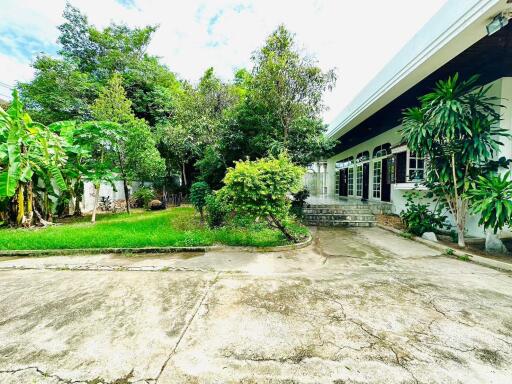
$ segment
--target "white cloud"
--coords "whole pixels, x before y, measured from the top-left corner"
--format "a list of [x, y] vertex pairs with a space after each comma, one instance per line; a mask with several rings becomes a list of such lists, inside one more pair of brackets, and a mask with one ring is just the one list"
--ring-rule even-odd
[[[250, 65], [250, 53], [263, 44], [265, 38], [279, 23], [283, 23], [297, 35], [297, 39], [306, 51], [316, 56], [321, 66], [326, 69], [334, 67], [338, 68], [338, 83], [334, 91], [325, 97], [330, 110], [325, 113], [326, 122], [331, 120], [422, 26], [440, 7], [446, 0], [368, 0], [364, 2], [331, 0], [187, 0], [140, 0], [130, 1], [130, 6], [124, 6], [115, 0], [71, 0], [72, 4], [78, 7], [87, 14], [91, 23], [103, 28], [112, 21], [141, 26], [148, 24], [159, 24], [160, 28], [155, 35], [149, 49], [151, 53], [161, 56], [163, 61], [183, 78], [197, 80], [207, 67], [212, 66], [224, 79], [230, 79], [234, 69]], [[56, 26], [62, 22], [61, 16], [65, 0], [32, 1], [28, 0], [2, 0], [1, 25], [20, 26], [42, 41], [55, 42], [58, 35]], [[17, 77], [26, 76], [28, 70], [22, 65], [17, 68], [9, 67], [9, 75], [4, 69], [5, 56], [0, 63], [0, 81], [12, 83]]]

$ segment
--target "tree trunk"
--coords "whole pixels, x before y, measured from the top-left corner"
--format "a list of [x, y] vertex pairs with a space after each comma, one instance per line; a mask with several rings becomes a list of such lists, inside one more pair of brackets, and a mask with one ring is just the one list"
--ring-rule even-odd
[[16, 224], [17, 226], [21, 226], [23, 224], [25, 211], [24, 187], [22, 183], [18, 186], [17, 201], [17, 209]]
[[75, 194], [75, 204], [74, 217], [78, 217], [82, 216], [81, 207], [82, 196], [83, 196], [82, 182], [79, 178], [74, 186]]
[[185, 164], [186, 163], [182, 162], [182, 178], [183, 186], [187, 187], [187, 180], [186, 173]]
[[199, 209], [200, 217], [200, 223], [203, 224], [204, 222], [204, 212], [203, 208], [201, 208]]
[[455, 203], [455, 217], [457, 229], [458, 239], [458, 243], [459, 247], [465, 247], [464, 228], [465, 230], [465, 217], [466, 213], [464, 205], [465, 204], [459, 196], [457, 182], [456, 170], [455, 165], [455, 156], [453, 152], [451, 155], [451, 161], [453, 180], [454, 185]]
[[95, 189], [94, 203], [91, 221], [93, 223], [97, 222], [96, 221], [96, 216], [97, 208], [99, 200], [99, 196], [100, 188], [101, 184], [96, 184], [94, 185]]
[[290, 234], [290, 233], [285, 227], [274, 215], [271, 214], [269, 215], [275, 225], [284, 235], [287, 239], [289, 241], [291, 241], [295, 243], [297, 242], [297, 239]]
[[27, 226], [32, 226], [33, 222], [33, 193], [33, 188], [31, 180], [27, 185], [27, 207], [26, 218], [27, 216], [26, 222]]
[[126, 211], [129, 215], [130, 214], [130, 210], [129, 201], [130, 197], [127, 180], [124, 177], [123, 179], [123, 184], [125, 197], [126, 207]]

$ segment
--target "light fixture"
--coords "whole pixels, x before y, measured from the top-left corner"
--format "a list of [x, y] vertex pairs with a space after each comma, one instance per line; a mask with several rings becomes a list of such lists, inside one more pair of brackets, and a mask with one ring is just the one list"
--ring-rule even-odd
[[489, 36], [495, 33], [507, 25], [509, 21], [509, 17], [503, 13], [499, 13], [501, 14], [496, 15], [492, 20], [486, 27], [487, 31], [487, 35]]

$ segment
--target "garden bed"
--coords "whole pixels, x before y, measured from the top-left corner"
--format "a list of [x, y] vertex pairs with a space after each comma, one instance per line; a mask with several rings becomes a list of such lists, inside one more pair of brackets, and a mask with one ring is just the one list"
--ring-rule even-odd
[[[200, 223], [199, 218], [191, 207], [180, 207], [154, 212], [138, 211], [129, 215], [125, 213], [99, 215], [96, 224], [91, 224], [86, 217], [74, 219], [67, 219], [58, 225], [45, 228], [27, 229], [0, 229], [0, 250], [30, 250], [104, 248], [182, 247], [195, 247], [217, 245], [270, 247], [290, 244], [280, 232], [260, 225], [245, 228], [229, 227], [210, 229]], [[305, 239], [309, 234], [307, 228], [297, 224], [292, 226], [293, 231], [299, 236]]]

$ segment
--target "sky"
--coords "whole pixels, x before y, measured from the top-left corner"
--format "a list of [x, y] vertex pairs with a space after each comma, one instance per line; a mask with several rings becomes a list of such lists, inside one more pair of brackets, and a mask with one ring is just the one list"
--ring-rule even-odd
[[[323, 117], [328, 124], [442, 6], [446, 0], [248, 0], [70, 0], [71, 4], [77, 7], [87, 15], [90, 23], [101, 28], [113, 22], [126, 24], [130, 26], [160, 25], [149, 47], [149, 53], [159, 56], [165, 64], [181, 78], [195, 82], [208, 67], [213, 66], [218, 75], [225, 80], [231, 80], [235, 69], [251, 67], [250, 57], [252, 52], [263, 45], [266, 37], [281, 23], [294, 33], [301, 49], [315, 57], [322, 69], [336, 68], [338, 78], [335, 89], [325, 95], [326, 110]], [[5, 98], [11, 93], [7, 86], [12, 86], [18, 81], [29, 81], [34, 74], [30, 64], [38, 53], [57, 54], [59, 48], [56, 42], [58, 35], [57, 26], [63, 22], [62, 13], [66, 0], [0, 0], [0, 98]]]

